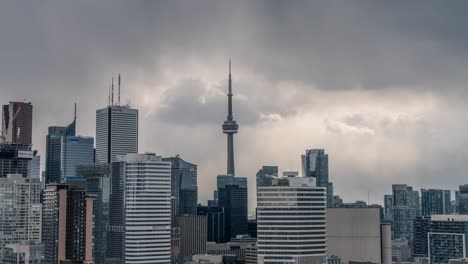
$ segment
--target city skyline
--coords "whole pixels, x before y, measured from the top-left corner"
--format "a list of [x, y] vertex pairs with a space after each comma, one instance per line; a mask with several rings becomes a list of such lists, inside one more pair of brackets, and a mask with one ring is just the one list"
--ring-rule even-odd
[[[258, 2], [245, 6], [228, 3], [217, 5], [179, 3], [159, 4], [96, 3], [101, 7], [83, 5], [79, 17], [72, 11], [78, 6], [65, 4], [33, 4], [30, 9], [18, 4], [7, 4], [0, 10], [2, 25], [17, 20], [11, 16], [24, 18], [14, 32], [0, 26], [5, 42], [0, 45], [0, 54], [4, 59], [0, 73], [2, 102], [28, 100], [34, 105], [33, 144], [44, 158], [47, 126], [69, 124], [71, 104], [78, 102], [77, 135], [94, 136], [95, 110], [106, 107], [109, 79], [122, 72], [122, 102], [140, 110], [139, 152], [151, 151], [167, 157], [178, 155], [198, 165], [200, 201], [209, 199], [216, 184], [216, 175], [225, 171], [226, 139], [218, 125], [225, 120], [227, 65], [229, 57], [233, 58], [235, 118], [243, 127], [236, 136], [236, 175], [248, 177], [250, 208], [255, 200], [255, 173], [264, 165], [276, 165], [283, 169], [300, 171], [300, 155], [308, 148], [324, 148], [330, 156], [330, 176], [335, 192], [347, 201], [366, 200], [370, 191], [370, 201], [382, 203], [382, 193], [390, 193], [392, 183], [405, 183], [416, 188], [440, 188], [453, 190], [465, 182], [467, 137], [463, 131], [468, 124], [463, 118], [466, 112], [465, 69], [463, 40], [450, 29], [457, 28], [458, 22], [448, 19], [436, 8], [413, 3], [403, 7], [397, 3], [347, 3], [340, 7], [329, 4], [296, 3], [287, 8], [281, 3]], [[398, 22], [377, 11], [386, 7], [407, 11], [398, 12]], [[465, 19], [460, 12], [463, 8], [448, 5], [450, 12], [454, 17]], [[172, 21], [162, 10], [180, 7]], [[301, 19], [304, 10], [320, 10]], [[218, 13], [200, 19], [204, 13]], [[50, 58], [56, 58], [52, 63], [42, 64]], [[23, 39], [21, 47], [12, 44]], [[158, 16], [169, 20], [163, 23]], [[26, 41], [35, 35], [35, 41]]]

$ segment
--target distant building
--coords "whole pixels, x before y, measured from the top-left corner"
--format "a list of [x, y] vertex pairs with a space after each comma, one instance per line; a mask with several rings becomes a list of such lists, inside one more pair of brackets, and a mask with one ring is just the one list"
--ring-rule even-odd
[[207, 245], [207, 254], [209, 255], [228, 256], [234, 256], [237, 262], [232, 262], [235, 263], [245, 263], [246, 257], [247, 248], [252, 244], [248, 243], [240, 243], [234, 242], [222, 243], [218, 243], [208, 242]]
[[458, 191], [456, 191], [456, 210], [458, 214], [468, 214], [468, 184], [464, 185], [460, 185]]
[[161, 157], [154, 154], [128, 154], [118, 156], [112, 164], [111, 189], [109, 211], [109, 230], [107, 238], [107, 261], [114, 264], [133, 263], [171, 263], [171, 163], [163, 161]]
[[381, 225], [379, 208], [327, 208], [327, 254], [337, 256], [345, 263], [352, 261], [364, 261], [378, 263], [391, 264], [391, 232], [390, 225]]
[[392, 222], [393, 220], [393, 196], [391, 195], [384, 195], [384, 220], [388, 222]]
[[42, 207], [40, 201], [41, 190], [40, 186], [40, 182], [38, 178], [32, 178], [24, 177], [20, 174], [8, 174], [6, 178], [0, 178], [0, 263], [4, 263], [6, 244], [17, 244], [23, 241], [41, 241], [41, 211]]
[[165, 158], [162, 159], [165, 161], [171, 162], [171, 195], [175, 197], [176, 213], [177, 216], [190, 215], [197, 215], [198, 196], [197, 179], [197, 165], [187, 162], [178, 156], [175, 157]]
[[450, 214], [451, 200], [450, 190], [434, 189], [421, 189], [421, 202], [422, 216], [430, 217], [433, 214]]
[[3, 105], [2, 110], [2, 115], [3, 119], [2, 126], [2, 142], [11, 144], [30, 145], [32, 144], [32, 127], [33, 111], [33, 107], [31, 103], [19, 102], [9, 102], [9, 105]]
[[257, 264], [257, 247], [255, 243], [252, 244], [246, 247], [246, 251], [245, 264]]
[[17, 263], [26, 264], [40, 264], [44, 263], [43, 260], [44, 252], [44, 247], [39, 241], [31, 240], [23, 241], [16, 244], [6, 244], [5, 249], [6, 254], [5, 255], [4, 264], [19, 264]]
[[466, 254], [468, 234], [468, 215], [432, 215], [430, 219], [426, 218], [417, 218], [415, 226], [417, 227], [415, 230], [415, 245], [422, 245], [415, 248], [415, 255], [429, 258], [429, 263], [448, 263], [450, 259], [466, 258]]
[[31, 161], [34, 157], [34, 153], [31, 149], [31, 145], [27, 145], [4, 143], [0, 143], [0, 178], [6, 178], [8, 174], [20, 174], [24, 177], [29, 177], [31, 169]]
[[30, 163], [29, 164], [29, 169], [28, 176], [32, 178], [36, 178], [40, 179], [41, 177], [41, 172], [40, 168], [41, 160], [41, 156], [38, 154], [36, 149], [34, 152], [33, 150], [33, 156]]
[[418, 215], [420, 217], [420, 211], [419, 192], [412, 189], [412, 187], [405, 184], [396, 184], [392, 185], [393, 195], [393, 223], [392, 230], [394, 239], [405, 239], [409, 242], [411, 247], [413, 238], [414, 228], [414, 221]]
[[224, 207], [225, 218], [226, 236], [228, 239], [236, 237], [238, 235], [244, 235], [248, 233], [248, 208], [247, 185], [247, 178], [243, 177], [238, 177], [226, 175], [220, 175], [217, 177], [218, 197], [218, 204], [220, 207]]
[[328, 158], [328, 154], [326, 154], [324, 149], [308, 149], [305, 154], [301, 156], [302, 164], [302, 172], [304, 176], [309, 177], [314, 177], [316, 180], [317, 187], [325, 187], [327, 190], [327, 206], [330, 207], [332, 206], [333, 194], [333, 184], [329, 181]]
[[257, 252], [259, 264], [268, 263], [283, 263], [287, 262], [296, 263], [321, 264], [325, 262], [327, 251], [327, 244], [326, 233], [327, 229], [326, 210], [327, 203], [326, 198], [326, 189], [323, 187], [315, 187], [315, 178], [309, 177], [289, 177], [283, 178], [275, 179], [269, 187], [259, 187], [257, 190], [257, 221], [258, 228], [257, 239]]
[[74, 180], [59, 184], [48, 184], [44, 190], [43, 213], [42, 240], [44, 247], [45, 264], [62, 262], [60, 261], [93, 261], [93, 226], [94, 198], [86, 196], [86, 180]]
[[256, 184], [257, 188], [260, 187], [267, 186], [271, 186], [271, 182], [273, 178], [278, 177], [278, 167], [276, 166], [264, 166], [259, 170], [256, 175]]
[[123, 106], [111, 104], [105, 108], [100, 109], [96, 111], [96, 163], [110, 163], [115, 160], [117, 155], [124, 155], [128, 153], [138, 153], [138, 110], [130, 108], [129, 106]]
[[404, 263], [409, 261], [411, 257], [411, 252], [410, 248], [409, 241], [405, 239], [394, 239], [396, 240], [392, 240], [392, 262], [395, 263]]
[[93, 251], [94, 260], [95, 264], [104, 264], [106, 255], [106, 246], [107, 228], [109, 225], [109, 210], [110, 188], [110, 169], [109, 164], [95, 164], [91, 165], [82, 165], [77, 167], [77, 177], [86, 180], [87, 197], [92, 197], [94, 200], [93, 212], [94, 216], [93, 241], [94, 246]]
[[205, 215], [207, 218], [207, 241], [212, 242], [220, 243], [224, 243], [228, 241], [226, 234], [225, 224], [225, 218], [224, 207], [212, 206], [204, 206], [198, 205], [198, 215]]
[[198, 215], [188, 215], [184, 216], [177, 216], [175, 220], [176, 224], [180, 230], [180, 252], [179, 259], [178, 263], [183, 264], [187, 261], [191, 260], [193, 255], [206, 253], [207, 235], [207, 216]]

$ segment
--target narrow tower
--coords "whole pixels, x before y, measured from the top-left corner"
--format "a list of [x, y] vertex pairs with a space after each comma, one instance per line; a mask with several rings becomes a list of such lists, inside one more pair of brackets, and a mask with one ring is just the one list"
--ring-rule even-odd
[[236, 122], [233, 118], [232, 107], [232, 90], [231, 67], [231, 61], [229, 61], [229, 77], [228, 86], [229, 88], [227, 96], [228, 96], [228, 115], [222, 126], [223, 132], [225, 134], [227, 134], [227, 175], [235, 175], [234, 156], [234, 143], [233, 145], [234, 138], [234, 134], [236, 134], [238, 130], [238, 126]]

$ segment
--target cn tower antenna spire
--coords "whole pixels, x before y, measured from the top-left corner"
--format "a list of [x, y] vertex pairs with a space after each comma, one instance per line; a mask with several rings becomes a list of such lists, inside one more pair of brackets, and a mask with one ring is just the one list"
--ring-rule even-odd
[[228, 92], [227, 94], [228, 98], [228, 113], [227, 118], [224, 122], [222, 127], [223, 129], [223, 133], [227, 135], [227, 175], [235, 175], [234, 156], [234, 134], [236, 134], [238, 130], [238, 126], [236, 122], [233, 117], [232, 102], [232, 95], [233, 97], [232, 88], [231, 65], [231, 60], [229, 60], [229, 69]]

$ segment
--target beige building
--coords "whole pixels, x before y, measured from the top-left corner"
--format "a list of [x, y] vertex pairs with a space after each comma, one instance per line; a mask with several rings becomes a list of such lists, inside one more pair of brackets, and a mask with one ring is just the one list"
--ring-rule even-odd
[[353, 261], [391, 264], [391, 234], [390, 225], [381, 225], [379, 208], [327, 208], [327, 241], [328, 247], [327, 256], [334, 255], [340, 257], [343, 263], [347, 263]]

